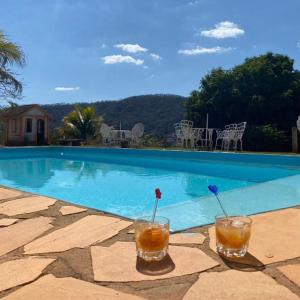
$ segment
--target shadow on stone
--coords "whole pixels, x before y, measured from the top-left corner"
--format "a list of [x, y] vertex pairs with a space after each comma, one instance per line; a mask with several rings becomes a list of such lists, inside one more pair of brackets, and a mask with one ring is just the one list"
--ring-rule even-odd
[[247, 254], [243, 257], [239, 258], [235, 257], [229, 258], [219, 254], [224, 263], [229, 267], [229, 268], [246, 272], [250, 272], [261, 271], [265, 269], [265, 265], [255, 257], [249, 253], [245, 253]]
[[160, 261], [148, 262], [139, 257], [137, 257], [136, 264], [136, 270], [144, 275], [157, 276], [169, 273], [175, 269], [175, 265], [172, 259], [169, 255], [167, 255]]

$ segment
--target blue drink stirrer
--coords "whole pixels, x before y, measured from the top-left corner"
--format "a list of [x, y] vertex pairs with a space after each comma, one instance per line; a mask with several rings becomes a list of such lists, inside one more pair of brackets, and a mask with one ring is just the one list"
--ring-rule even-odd
[[226, 217], [227, 219], [228, 217], [228, 215], [225, 210], [221, 203], [221, 202], [218, 196], [218, 187], [215, 185], [209, 185], [208, 188], [215, 196], [218, 201], [219, 204], [223, 212]]

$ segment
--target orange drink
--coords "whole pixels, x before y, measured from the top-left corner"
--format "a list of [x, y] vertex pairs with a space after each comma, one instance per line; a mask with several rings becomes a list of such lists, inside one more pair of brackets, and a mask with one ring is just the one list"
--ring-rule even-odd
[[216, 228], [216, 240], [217, 252], [222, 254], [228, 257], [242, 257], [246, 254], [248, 247], [250, 237], [251, 233], [251, 227], [252, 221], [249, 217], [239, 216], [227, 216], [229, 217], [221, 216], [217, 216], [215, 230]]
[[136, 243], [137, 255], [147, 261], [157, 261], [162, 259], [168, 253], [169, 233], [169, 221], [167, 218], [159, 217], [155, 218], [154, 222], [151, 221], [151, 217], [145, 217], [135, 221], [135, 237]]

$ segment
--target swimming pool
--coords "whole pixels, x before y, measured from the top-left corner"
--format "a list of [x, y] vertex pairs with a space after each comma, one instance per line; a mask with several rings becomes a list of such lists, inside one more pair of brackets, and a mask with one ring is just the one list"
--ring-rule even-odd
[[300, 157], [289, 156], [196, 152], [145, 150], [56, 147], [27, 147], [25, 148], [4, 148], [0, 150], [0, 184], [6, 186], [63, 200], [97, 209], [130, 218], [135, 218], [146, 214], [150, 214], [154, 203], [154, 189], [159, 187], [163, 193], [163, 197], [159, 204], [158, 214], [170, 217], [172, 230], [180, 230], [191, 227], [212, 223], [215, 215], [221, 212], [214, 199], [209, 193], [207, 187], [210, 183], [218, 185], [224, 205], [231, 214], [250, 214], [292, 206], [300, 204]]

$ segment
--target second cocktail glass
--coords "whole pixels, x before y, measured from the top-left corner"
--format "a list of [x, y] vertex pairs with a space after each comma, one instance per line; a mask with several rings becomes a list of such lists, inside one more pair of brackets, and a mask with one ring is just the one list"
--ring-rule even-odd
[[216, 240], [217, 252], [226, 256], [227, 257], [242, 257], [246, 254], [248, 247], [249, 241], [251, 234], [251, 229], [252, 221], [249, 217], [243, 216], [227, 216], [221, 215], [216, 217], [216, 221], [215, 225], [216, 233]]

